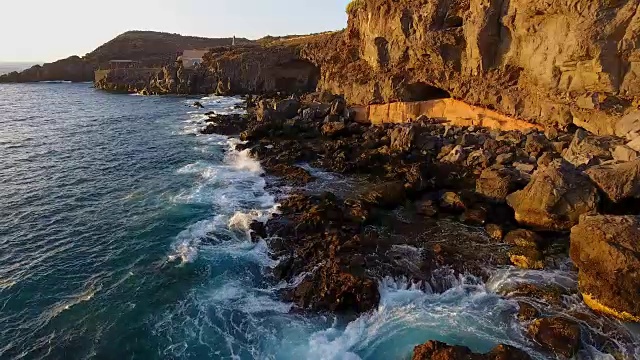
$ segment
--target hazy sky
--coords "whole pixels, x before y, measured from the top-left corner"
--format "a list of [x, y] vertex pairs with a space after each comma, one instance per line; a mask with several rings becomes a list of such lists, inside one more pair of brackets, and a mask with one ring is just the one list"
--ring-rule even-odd
[[303, 34], [345, 28], [347, 19], [345, 9], [349, 0], [107, 0], [103, 1], [89, 0], [38, 0], [22, 1], [0, 0], [0, 11], [2, 18], [0, 25], [0, 61], [52, 61], [72, 55], [84, 55], [121, 33], [130, 30], [152, 30], [207, 37], [228, 37], [234, 35], [238, 37], [258, 38], [267, 35]]

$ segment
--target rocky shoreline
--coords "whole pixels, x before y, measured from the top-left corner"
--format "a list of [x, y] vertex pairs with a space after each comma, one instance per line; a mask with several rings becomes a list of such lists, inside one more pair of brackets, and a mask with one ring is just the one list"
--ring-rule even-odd
[[[377, 308], [379, 301], [378, 282], [385, 277], [404, 278], [430, 292], [443, 292], [451, 287], [451, 280], [469, 275], [484, 281], [498, 268], [514, 266], [526, 269], [552, 270], [567, 266], [570, 256], [578, 271], [579, 287], [569, 289], [523, 283], [503, 291], [502, 295], [519, 303], [517, 316], [531, 341], [548, 354], [571, 359], [586, 343], [605, 353], [624, 357], [629, 351], [607, 336], [607, 331], [633, 344], [632, 336], [613, 325], [617, 322], [588, 311], [577, 311], [566, 303], [565, 297], [582, 298], [595, 311], [630, 321], [637, 321], [637, 275], [640, 270], [640, 245], [636, 242], [639, 226], [637, 215], [640, 159], [619, 157], [620, 138], [591, 135], [579, 129], [569, 132], [529, 130], [525, 133], [456, 126], [425, 118], [410, 124], [375, 126], [354, 121], [354, 114], [343, 98], [327, 93], [312, 93], [299, 97], [247, 97], [248, 116], [210, 114], [203, 132], [239, 136], [245, 143], [239, 146], [260, 160], [266, 172], [295, 190], [280, 200], [280, 212], [266, 223], [254, 222], [251, 226], [253, 239], [265, 239], [274, 257], [280, 259], [272, 274], [275, 280], [293, 284], [281, 293], [283, 300], [296, 304], [298, 311], [329, 311], [351, 317]], [[468, 349], [429, 343], [417, 348], [413, 359], [525, 359], [529, 356], [509, 347], [501, 347], [487, 355], [470, 355]], [[367, 185], [348, 194], [308, 190], [314, 179], [309, 167], [350, 176], [367, 176]]]

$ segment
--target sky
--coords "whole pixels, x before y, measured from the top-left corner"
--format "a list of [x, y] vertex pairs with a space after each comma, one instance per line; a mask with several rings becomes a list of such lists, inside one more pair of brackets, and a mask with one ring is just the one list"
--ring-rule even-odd
[[345, 11], [348, 0], [107, 0], [103, 1], [89, 0], [37, 0], [23, 1], [1, 0], [0, 11], [3, 15], [0, 25], [0, 62], [50, 62], [73, 55], [82, 56], [127, 30], [151, 30], [206, 37], [244, 37], [255, 39], [268, 35], [303, 34], [342, 29], [346, 26], [347, 17]]

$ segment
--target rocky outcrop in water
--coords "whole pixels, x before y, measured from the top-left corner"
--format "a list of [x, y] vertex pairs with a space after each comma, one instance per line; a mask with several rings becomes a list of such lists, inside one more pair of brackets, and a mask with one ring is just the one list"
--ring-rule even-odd
[[51, 63], [47, 63], [43, 65], [37, 65], [21, 72], [14, 72], [0, 76], [0, 83], [19, 83], [30, 82], [53, 81], [63, 81], [84, 82], [93, 81], [95, 66], [76, 56], [73, 56], [68, 58]]

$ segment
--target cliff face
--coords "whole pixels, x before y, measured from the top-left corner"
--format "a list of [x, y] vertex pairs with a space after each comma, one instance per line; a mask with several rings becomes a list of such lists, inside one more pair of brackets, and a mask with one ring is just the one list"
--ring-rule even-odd
[[65, 81], [84, 82], [93, 80], [94, 66], [88, 63], [84, 60], [76, 56], [42, 65], [37, 65], [21, 72], [14, 72], [0, 76], [0, 83], [27, 82], [52, 81]]
[[615, 120], [637, 103], [640, 96], [640, 23], [639, 0], [595, 0], [530, 1], [524, 0], [357, 0], [350, 8], [348, 28], [344, 32], [317, 38], [301, 46], [301, 55], [315, 63], [323, 70], [319, 88], [345, 95], [350, 102], [362, 104], [422, 100], [450, 95], [470, 103], [492, 108], [509, 115], [541, 123], [564, 126], [573, 122], [595, 133], [611, 134]]
[[[23, 82], [56, 81], [62, 80], [69, 81], [94, 81], [94, 71], [99, 68], [104, 68], [110, 60], [121, 59], [140, 61], [142, 67], [159, 67], [174, 61], [176, 53], [188, 49], [197, 49], [231, 45], [232, 38], [207, 38], [184, 36], [166, 33], [146, 31], [130, 31], [120, 35], [81, 58], [77, 56], [42, 65], [38, 65], [19, 73], [17, 72], [0, 76], [0, 83]], [[236, 38], [236, 44], [248, 44], [252, 41], [242, 38]]]

